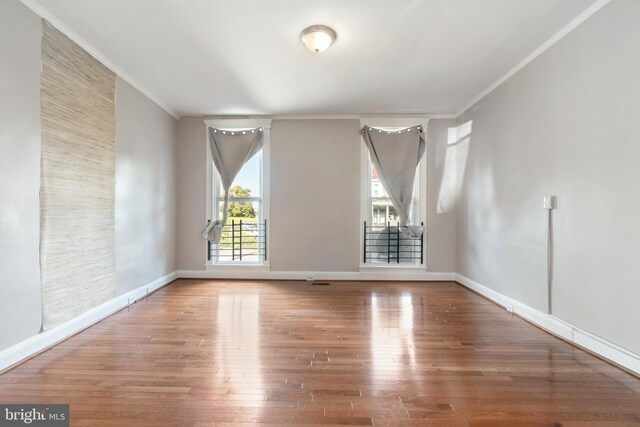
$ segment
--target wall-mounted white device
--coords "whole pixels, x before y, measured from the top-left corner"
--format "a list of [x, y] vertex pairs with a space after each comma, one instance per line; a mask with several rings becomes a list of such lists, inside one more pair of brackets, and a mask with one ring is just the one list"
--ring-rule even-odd
[[556, 196], [554, 195], [545, 195], [543, 199], [543, 208], [546, 209], [550, 210], [552, 209], [556, 209], [557, 205], [556, 200]]

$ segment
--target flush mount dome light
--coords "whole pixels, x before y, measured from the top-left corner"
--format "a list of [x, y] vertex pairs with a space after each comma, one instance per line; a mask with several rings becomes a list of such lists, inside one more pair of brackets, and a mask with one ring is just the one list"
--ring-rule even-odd
[[301, 33], [301, 41], [309, 50], [315, 53], [322, 52], [332, 45], [336, 38], [336, 34], [334, 30], [324, 25], [315, 25], [307, 28]]

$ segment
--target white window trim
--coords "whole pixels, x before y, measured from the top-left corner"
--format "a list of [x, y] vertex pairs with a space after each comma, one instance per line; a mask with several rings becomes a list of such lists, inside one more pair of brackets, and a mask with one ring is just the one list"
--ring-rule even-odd
[[[364, 237], [363, 220], [370, 224], [370, 202], [371, 186], [369, 176], [369, 153], [363, 138], [361, 136], [361, 183], [360, 192], [361, 196], [360, 223], [360, 271], [383, 268], [388, 269], [415, 269], [423, 271], [427, 269], [427, 246], [426, 242], [427, 236], [427, 149], [418, 166], [419, 177], [417, 190], [419, 211], [418, 220], [425, 223], [425, 231], [423, 235], [423, 250], [424, 264], [406, 264], [394, 265], [367, 263], [363, 262], [364, 253], [363, 244]], [[417, 125], [422, 126], [426, 141], [429, 118], [425, 117], [360, 117], [360, 128], [367, 126], [380, 128], [409, 127]]]
[[266, 242], [267, 260], [262, 260], [258, 262], [248, 261], [218, 262], [207, 261], [205, 265], [206, 269], [217, 268], [227, 268], [240, 267], [263, 268], [270, 269], [270, 246], [270, 184], [269, 180], [270, 174], [270, 132], [272, 119], [205, 119], [206, 149], [206, 218], [214, 219], [215, 215], [213, 195], [214, 191], [214, 187], [219, 185], [212, 159], [208, 128], [227, 129], [246, 129], [263, 127], [263, 140], [261, 170], [261, 186], [260, 191], [262, 199], [262, 221], [267, 220], [267, 227], [266, 232], [267, 240]]

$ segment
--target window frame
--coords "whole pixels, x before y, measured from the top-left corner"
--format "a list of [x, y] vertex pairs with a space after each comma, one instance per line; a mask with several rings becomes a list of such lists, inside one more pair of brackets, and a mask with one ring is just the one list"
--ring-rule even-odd
[[[360, 192], [361, 196], [360, 209], [360, 269], [379, 268], [413, 268], [426, 269], [428, 256], [426, 243], [427, 237], [427, 158], [428, 150], [426, 150], [418, 165], [414, 187], [414, 193], [417, 197], [417, 207], [411, 218], [417, 223], [424, 222], [425, 226], [423, 237], [423, 256], [424, 264], [406, 262], [391, 266], [386, 264], [368, 263], [363, 263], [364, 251], [363, 247], [364, 235], [363, 221], [367, 221], [368, 226], [372, 224], [371, 212], [372, 208], [371, 167], [369, 152], [364, 139], [361, 134], [361, 181]], [[360, 122], [360, 128], [367, 126], [378, 128], [404, 128], [420, 125], [426, 140], [429, 118], [403, 116], [405, 117], [361, 117]]]
[[267, 260], [261, 255], [257, 261], [236, 260], [232, 261], [217, 261], [212, 259], [204, 265], [223, 266], [244, 266], [269, 267], [270, 241], [269, 237], [270, 220], [270, 196], [269, 175], [270, 153], [270, 139], [271, 119], [205, 119], [206, 151], [206, 218], [213, 220], [220, 219], [218, 204], [220, 197], [221, 183], [213, 162], [211, 152], [208, 128], [212, 128], [228, 130], [243, 130], [262, 127], [263, 131], [263, 147], [259, 154], [260, 158], [260, 197], [233, 198], [234, 201], [260, 201], [259, 222], [267, 221], [266, 234], [266, 246]]

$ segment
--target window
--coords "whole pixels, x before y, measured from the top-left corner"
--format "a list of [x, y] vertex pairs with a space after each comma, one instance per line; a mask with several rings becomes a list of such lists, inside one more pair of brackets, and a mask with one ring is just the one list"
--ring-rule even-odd
[[[268, 189], [265, 170], [268, 160], [270, 120], [205, 120], [207, 127], [235, 131], [263, 127], [263, 148], [244, 165], [236, 177], [229, 191], [228, 216], [219, 245], [208, 244], [208, 261], [212, 264], [236, 264], [263, 265], [267, 264], [268, 202]], [[207, 210], [208, 218], [214, 221], [223, 219], [224, 199], [225, 195], [221, 183], [219, 174], [215, 167], [211, 158], [207, 131], [207, 157], [208, 161]]]
[[[410, 238], [398, 228], [399, 219], [395, 209], [386, 191], [370, 158], [368, 149], [362, 139], [361, 158], [361, 193], [361, 258], [362, 262], [361, 267], [368, 267], [394, 264], [417, 265], [424, 263], [423, 239]], [[410, 211], [411, 224], [416, 225], [423, 223], [426, 216], [426, 152], [417, 167]], [[426, 134], [428, 119], [422, 118], [363, 118], [360, 125], [397, 130], [417, 125], [421, 125]]]
[[[371, 214], [368, 223], [378, 226], [386, 226], [390, 225], [395, 226], [399, 225], [399, 219], [395, 209], [391, 201], [378, 176], [378, 174], [368, 155], [367, 157], [369, 170], [368, 174], [370, 182], [371, 196], [369, 199], [369, 203]], [[418, 200], [419, 178], [420, 174], [418, 169], [415, 179], [410, 214], [412, 224], [418, 223]]]

